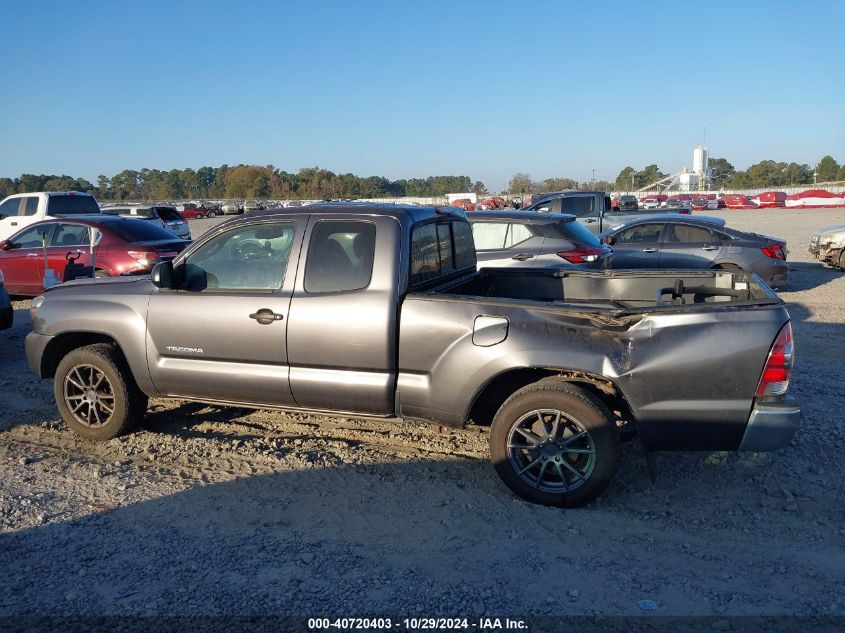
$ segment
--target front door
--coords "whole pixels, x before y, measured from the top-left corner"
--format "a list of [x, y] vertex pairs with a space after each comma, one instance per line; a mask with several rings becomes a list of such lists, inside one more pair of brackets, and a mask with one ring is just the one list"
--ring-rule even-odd
[[295, 405], [290, 388], [286, 331], [305, 219], [268, 220], [242, 225], [212, 236], [175, 266], [178, 289], [156, 289], [151, 296], [148, 311], [147, 354], [151, 379], [161, 394], [210, 400], [291, 406]]
[[43, 241], [45, 237], [49, 240], [50, 232], [53, 227], [49, 224], [39, 224], [23, 231], [10, 238], [11, 245], [9, 249], [0, 251], [0, 267], [3, 271], [5, 278], [5, 283], [8, 293], [34, 296], [40, 294], [43, 289], [43, 277], [45, 272]]
[[635, 224], [614, 234], [612, 265], [613, 269], [630, 269], [657, 268], [660, 260], [660, 240], [663, 227], [662, 223]]
[[36, 215], [38, 208], [39, 200], [38, 196], [25, 196], [23, 197], [13, 198], [0, 205], [0, 240], [6, 239], [39, 219]]

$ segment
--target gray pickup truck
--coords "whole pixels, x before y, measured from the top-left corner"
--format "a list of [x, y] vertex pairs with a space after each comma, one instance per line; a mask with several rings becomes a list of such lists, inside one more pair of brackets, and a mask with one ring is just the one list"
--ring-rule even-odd
[[612, 198], [604, 191], [565, 191], [545, 194], [541, 194], [532, 204], [522, 209], [527, 211], [547, 212], [573, 214], [576, 219], [593, 233], [598, 234], [631, 221], [657, 214], [675, 213], [689, 215], [691, 210], [685, 208], [639, 209], [627, 210], [617, 209], [612, 206]]
[[399, 417], [459, 428], [469, 421], [490, 426], [490, 454], [497, 473], [514, 492], [534, 502], [570, 507], [584, 505], [602, 493], [616, 471], [621, 440], [636, 435], [652, 450], [772, 450], [789, 443], [800, 421], [800, 408], [786, 396], [792, 361], [792, 331], [783, 301], [748, 273], [720, 271], [583, 271], [488, 269], [477, 272], [472, 232], [463, 212], [453, 208], [405, 207], [345, 203], [260, 211], [218, 225], [172, 261], [158, 264], [150, 276], [74, 281], [49, 290], [33, 302], [33, 331], [25, 340], [29, 366], [40, 378], [53, 378], [57, 407], [70, 428], [86, 438], [104, 440], [126, 432], [146, 414], [148, 396], [263, 408], [291, 409], [354, 416]]

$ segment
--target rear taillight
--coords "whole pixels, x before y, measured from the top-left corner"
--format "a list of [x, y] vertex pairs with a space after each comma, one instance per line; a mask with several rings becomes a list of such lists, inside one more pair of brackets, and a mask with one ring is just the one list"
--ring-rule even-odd
[[146, 251], [128, 251], [128, 255], [142, 265], [146, 267], [151, 266], [155, 263], [158, 258], [158, 254], [156, 252]]
[[756, 396], [784, 395], [788, 388], [790, 376], [794, 360], [794, 345], [791, 324], [787, 323], [780, 331], [770, 351], [761, 377], [757, 387]]
[[768, 257], [776, 259], [785, 259], [783, 248], [781, 244], [770, 244], [765, 247], [761, 248], [761, 251]]
[[584, 245], [577, 245], [575, 249], [568, 251], [555, 253], [560, 257], [571, 263], [584, 263], [596, 261], [600, 257], [609, 251], [604, 248], [600, 248]]

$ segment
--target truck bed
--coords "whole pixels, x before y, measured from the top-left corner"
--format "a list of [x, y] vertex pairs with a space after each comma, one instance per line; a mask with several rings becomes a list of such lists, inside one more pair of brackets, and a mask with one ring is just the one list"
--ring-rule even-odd
[[535, 301], [571, 307], [575, 309], [606, 311], [619, 315], [630, 314], [658, 309], [676, 309], [680, 306], [693, 306], [710, 309], [726, 307], [725, 304], [740, 305], [780, 304], [780, 300], [774, 292], [755, 275], [744, 272], [715, 271], [645, 271], [641, 270], [592, 272], [543, 270], [485, 269], [473, 276], [435, 289], [432, 294], [483, 297]]

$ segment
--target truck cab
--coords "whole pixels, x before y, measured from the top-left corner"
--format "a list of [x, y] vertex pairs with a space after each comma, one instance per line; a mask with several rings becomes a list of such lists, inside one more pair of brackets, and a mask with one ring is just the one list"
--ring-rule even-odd
[[71, 215], [81, 215], [101, 212], [99, 205], [92, 195], [80, 192], [35, 192], [10, 195], [0, 203], [0, 241], [5, 240], [24, 228], [35, 222], [50, 218]]

